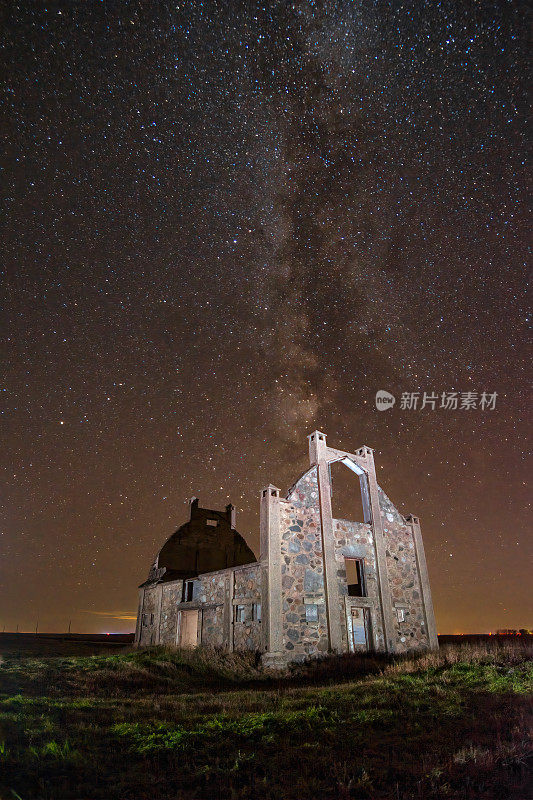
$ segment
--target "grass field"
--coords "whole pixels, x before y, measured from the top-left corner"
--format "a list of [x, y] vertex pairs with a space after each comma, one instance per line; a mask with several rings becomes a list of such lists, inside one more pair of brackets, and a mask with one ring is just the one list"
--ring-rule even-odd
[[299, 667], [280, 677], [263, 674], [254, 655], [158, 650], [93, 655], [42, 657], [4, 652], [0, 673], [0, 798], [8, 800], [97, 800], [171, 800], [175, 798], [281, 800], [372, 798], [398, 800], [430, 798], [529, 798], [532, 660], [530, 646], [519, 640], [511, 644], [447, 645], [437, 653], [402, 660], [373, 656], [331, 658]]

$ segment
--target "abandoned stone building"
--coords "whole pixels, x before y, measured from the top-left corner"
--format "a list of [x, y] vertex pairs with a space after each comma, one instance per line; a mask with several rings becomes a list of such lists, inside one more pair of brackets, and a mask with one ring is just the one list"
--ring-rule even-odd
[[[373, 450], [364, 446], [351, 453], [328, 447], [325, 434], [316, 431], [309, 436], [310, 468], [295, 482], [284, 499], [276, 486], [265, 486], [260, 495], [260, 555], [258, 561], [235, 527], [235, 509], [230, 505], [222, 512], [200, 508], [196, 498], [190, 502], [190, 520], [180, 527], [162, 547], [140, 591], [135, 641], [137, 645], [172, 644], [184, 647], [205, 646], [230, 651], [248, 649], [262, 652], [264, 664], [274, 666], [329, 652], [383, 651], [392, 653], [438, 647], [429, 581], [418, 516], [400, 514], [377, 483]], [[361, 500], [361, 522], [332, 517], [332, 470], [338, 463], [355, 473]]]

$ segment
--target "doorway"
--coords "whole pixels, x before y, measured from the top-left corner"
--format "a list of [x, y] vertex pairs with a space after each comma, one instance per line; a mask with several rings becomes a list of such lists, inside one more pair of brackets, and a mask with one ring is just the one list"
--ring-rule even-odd
[[350, 652], [368, 652], [371, 648], [370, 611], [368, 608], [360, 608], [351, 606], [347, 610], [347, 620], [349, 647]]
[[179, 647], [186, 648], [192, 648], [197, 646], [198, 642], [198, 610], [185, 610], [180, 612], [179, 619], [178, 642]]

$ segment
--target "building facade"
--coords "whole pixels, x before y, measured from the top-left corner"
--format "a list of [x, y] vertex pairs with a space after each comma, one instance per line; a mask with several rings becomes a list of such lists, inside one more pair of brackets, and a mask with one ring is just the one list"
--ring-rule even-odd
[[[258, 561], [236, 530], [233, 506], [222, 512], [199, 508], [196, 498], [191, 502], [191, 519], [166, 542], [151, 569], [147, 581], [141, 585], [135, 641], [138, 646], [162, 644], [186, 647], [203, 646], [225, 649], [261, 651], [265, 665], [276, 666], [326, 653], [369, 651], [398, 653], [439, 647], [419, 519], [413, 515], [402, 516], [377, 483], [372, 449], [364, 446], [351, 453], [328, 447], [325, 434], [316, 431], [309, 436], [310, 468], [298, 479], [283, 499], [278, 488], [269, 484], [260, 493], [260, 556]], [[331, 468], [337, 461], [357, 475], [362, 498], [363, 522], [333, 518]]]

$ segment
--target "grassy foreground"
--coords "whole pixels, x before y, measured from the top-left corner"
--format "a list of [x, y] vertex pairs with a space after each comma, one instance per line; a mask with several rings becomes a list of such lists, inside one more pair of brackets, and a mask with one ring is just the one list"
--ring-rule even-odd
[[260, 800], [303, 800], [307, 798], [420, 800], [424, 798], [528, 798], [530, 750], [532, 669], [530, 646], [517, 644], [446, 646], [440, 652], [407, 659], [346, 656], [300, 666], [283, 676], [264, 675], [253, 654], [190, 653], [163, 649], [107, 655], [40, 658], [5, 655], [0, 667], [0, 798], [7, 800], [97, 800], [152, 800], [238, 798]]

